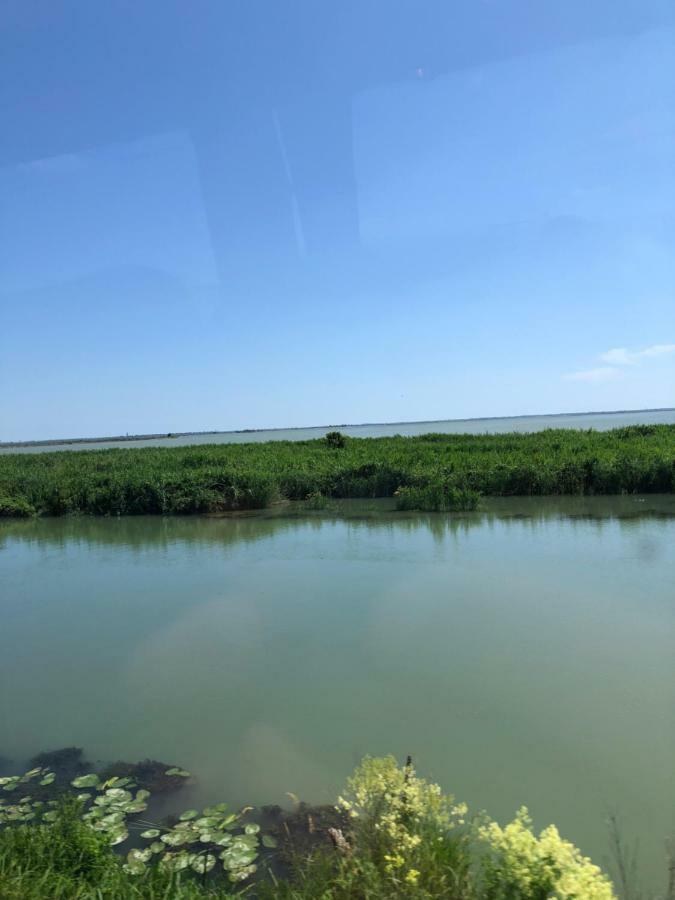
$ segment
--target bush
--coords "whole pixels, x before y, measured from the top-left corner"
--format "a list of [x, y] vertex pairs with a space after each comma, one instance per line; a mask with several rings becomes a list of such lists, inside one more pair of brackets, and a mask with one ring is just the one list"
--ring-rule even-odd
[[328, 446], [334, 449], [340, 449], [345, 447], [346, 443], [346, 438], [340, 431], [331, 431], [326, 434], [324, 440]]
[[26, 499], [22, 498], [0, 497], [0, 517], [22, 518], [26, 518], [36, 515], [36, 510]]
[[615, 897], [610, 880], [571, 843], [562, 839], [554, 825], [543, 830], [538, 838], [533, 832], [527, 809], [523, 807], [514, 820], [503, 828], [493, 821], [478, 827], [478, 834], [485, 842], [488, 851], [482, 860], [484, 900], [547, 900], [551, 897], [561, 900], [611, 900]]

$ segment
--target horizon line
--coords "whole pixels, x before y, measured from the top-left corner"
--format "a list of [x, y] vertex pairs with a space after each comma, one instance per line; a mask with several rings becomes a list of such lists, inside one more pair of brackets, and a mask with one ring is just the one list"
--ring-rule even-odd
[[289, 431], [371, 427], [383, 426], [433, 424], [448, 422], [468, 422], [544, 418], [557, 418], [600, 415], [614, 415], [632, 413], [666, 412], [675, 411], [675, 407], [606, 410], [596, 410], [580, 412], [546, 413], [494, 416], [477, 416], [461, 418], [406, 420], [383, 422], [371, 422], [292, 426], [175, 432], [163, 432], [92, 437], [55, 438], [11, 441], [0, 441], [0, 449], [15, 447], [56, 445], [65, 444], [116, 442], [151, 440], [172, 437], [188, 437], [192, 436], [238, 434]]

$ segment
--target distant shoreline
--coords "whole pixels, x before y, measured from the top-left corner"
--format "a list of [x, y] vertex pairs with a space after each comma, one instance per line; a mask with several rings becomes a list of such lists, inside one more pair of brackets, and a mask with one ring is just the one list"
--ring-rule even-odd
[[566, 418], [590, 416], [667, 412], [675, 412], [675, 407], [655, 408], [587, 411], [583, 412], [530, 414], [506, 416], [481, 416], [452, 419], [395, 421], [391, 422], [368, 422], [325, 425], [293, 426], [286, 427], [215, 430], [108, 436], [0, 442], [0, 449], [72, 445], [94, 443], [124, 443], [128, 442], [190, 437], [216, 436], [234, 434], [258, 434], [266, 432], [296, 431], [375, 427], [385, 427], [427, 424], [431, 425], [448, 422], [460, 423], [465, 422], [551, 418]]

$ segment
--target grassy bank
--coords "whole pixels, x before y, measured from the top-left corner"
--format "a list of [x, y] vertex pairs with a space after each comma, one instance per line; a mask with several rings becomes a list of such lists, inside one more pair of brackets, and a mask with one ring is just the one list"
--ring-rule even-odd
[[536, 835], [524, 808], [504, 828], [483, 814], [470, 817], [466, 806], [416, 774], [409, 760], [403, 767], [390, 757], [364, 759], [334, 807], [299, 808], [289, 829], [290, 817], [272, 829], [254, 822], [255, 810], [228, 813], [224, 803], [157, 822], [149, 821], [150, 794], [128, 778], [101, 779], [95, 772], [77, 776], [60, 789], [54, 772], [38, 767], [23, 775], [0, 779], [5, 796], [0, 795], [0, 896], [5, 900], [124, 900], [131, 898], [183, 900], [245, 896], [266, 900], [390, 900], [394, 898], [468, 900], [614, 900], [615, 892], [609, 879], [551, 826]]
[[401, 508], [472, 509], [480, 496], [647, 493], [675, 491], [675, 425], [629, 427], [603, 432], [560, 429], [528, 434], [474, 435], [429, 434], [424, 436], [232, 444], [0, 455], [0, 516], [87, 514], [180, 514], [262, 508], [285, 499], [396, 497]]

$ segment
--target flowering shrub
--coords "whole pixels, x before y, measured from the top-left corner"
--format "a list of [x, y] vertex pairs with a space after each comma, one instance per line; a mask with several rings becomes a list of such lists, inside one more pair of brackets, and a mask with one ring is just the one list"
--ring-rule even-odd
[[418, 777], [410, 764], [400, 768], [392, 756], [381, 758], [365, 758], [347, 783], [346, 797], [338, 797], [338, 808], [348, 813], [353, 823], [354, 842], [358, 852], [366, 857], [397, 884], [416, 885], [425, 866], [422, 861], [427, 853], [429, 842], [445, 840], [453, 829], [464, 823], [467, 807], [463, 804], [456, 805], [452, 797], [443, 794], [440, 787]]
[[491, 821], [478, 827], [478, 835], [488, 844], [489, 854], [484, 861], [487, 900], [558, 900], [614, 900], [615, 896], [610, 882], [602, 872], [571, 843], [561, 838], [555, 826], [551, 825], [542, 831], [538, 837], [533, 833], [527, 809], [522, 807], [514, 820], [503, 828]]

